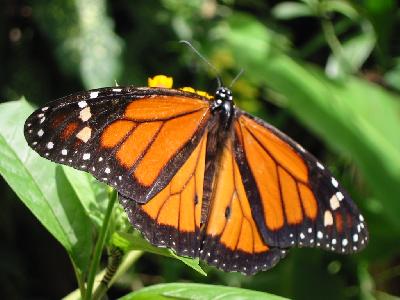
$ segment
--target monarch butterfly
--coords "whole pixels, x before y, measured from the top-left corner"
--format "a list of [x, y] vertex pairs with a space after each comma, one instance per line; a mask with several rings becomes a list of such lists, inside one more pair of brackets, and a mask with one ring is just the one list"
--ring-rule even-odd
[[367, 227], [362, 216], [348, 194], [326, 168], [315, 158], [298, 144], [274, 127], [236, 107], [230, 89], [220, 86], [213, 96], [190, 88], [172, 89], [172, 78], [160, 75], [149, 79], [149, 87], [109, 87], [82, 92], [61, 98], [35, 111], [26, 121], [24, 131], [28, 144], [42, 156], [50, 160], [89, 172], [99, 180], [115, 188], [132, 224], [154, 245], [172, 249], [179, 255], [196, 257], [224, 271], [238, 271], [248, 275], [271, 268], [293, 247], [317, 247], [340, 253], [354, 253], [365, 247], [368, 239]]

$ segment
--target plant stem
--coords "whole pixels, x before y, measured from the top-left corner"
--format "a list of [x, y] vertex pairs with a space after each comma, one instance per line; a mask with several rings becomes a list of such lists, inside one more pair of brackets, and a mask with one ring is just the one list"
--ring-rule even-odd
[[94, 281], [99, 264], [101, 256], [104, 246], [110, 221], [110, 219], [113, 209], [115, 203], [117, 198], [117, 192], [113, 190], [109, 194], [109, 201], [105, 216], [103, 222], [95, 247], [93, 257], [90, 264], [87, 282], [87, 287], [84, 299], [87, 300], [92, 300], [92, 293]]
[[75, 264], [73, 259], [69, 256], [73, 267], [76, 278], [78, 285], [81, 297], [83, 299], [85, 295], [86, 291], [85, 287], [85, 283], [83, 279], [81, 271], [79, 270]]

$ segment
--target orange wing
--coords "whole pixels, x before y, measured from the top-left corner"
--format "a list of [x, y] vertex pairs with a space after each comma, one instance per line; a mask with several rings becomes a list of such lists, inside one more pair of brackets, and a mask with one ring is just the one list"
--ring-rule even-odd
[[291, 247], [295, 245], [301, 246], [320, 247], [336, 252], [347, 253], [358, 251], [366, 245], [368, 234], [363, 218], [344, 189], [340, 187], [337, 181], [325, 167], [299, 145], [270, 125], [239, 110], [234, 125], [235, 137], [235, 154], [247, 193], [254, 218], [263, 238], [269, 245], [284, 248]]
[[210, 202], [209, 213], [204, 233], [204, 239], [202, 248], [200, 258], [217, 267], [225, 271], [239, 271], [246, 274], [253, 274], [259, 271], [271, 268], [285, 255], [286, 251], [276, 248], [270, 248], [263, 240], [256, 224], [253, 218], [250, 205], [238, 166], [234, 158], [232, 151], [232, 140], [229, 138], [226, 146], [223, 151], [216, 177], [214, 183], [214, 193]]
[[204, 133], [211, 118], [209, 99], [194, 94], [172, 89], [119, 87], [117, 88], [104, 88], [80, 93], [62, 98], [33, 113], [26, 122], [25, 134], [28, 142], [35, 151], [50, 160], [92, 173], [96, 178], [116, 188], [119, 193], [140, 203], [145, 203], [163, 189], [195, 149]]
[[[153, 197], [170, 179], [182, 165], [199, 141], [199, 137], [203, 134], [210, 116], [208, 103], [197, 99], [181, 97], [159, 96], [155, 97], [139, 99], [131, 103], [126, 107], [123, 118], [110, 124], [100, 136], [100, 147], [111, 150], [116, 162], [122, 169], [122, 182], [127, 182], [131, 185], [116, 187], [121, 194], [138, 202], [142, 203]], [[143, 190], [146, 197], [131, 194], [138, 190]], [[132, 180], [124, 180], [124, 176], [131, 176]], [[120, 174], [111, 175], [115, 177]]]
[[191, 257], [198, 257], [200, 245], [199, 235], [201, 216], [201, 210], [203, 195], [203, 187], [205, 163], [207, 138], [207, 134], [205, 133], [197, 146], [183, 165], [177, 172], [169, 183], [161, 191], [145, 204], [138, 204], [136, 201], [120, 196], [120, 200], [126, 211], [130, 220], [134, 227], [141, 231], [147, 240], [154, 245], [171, 248], [175, 250], [178, 254]]

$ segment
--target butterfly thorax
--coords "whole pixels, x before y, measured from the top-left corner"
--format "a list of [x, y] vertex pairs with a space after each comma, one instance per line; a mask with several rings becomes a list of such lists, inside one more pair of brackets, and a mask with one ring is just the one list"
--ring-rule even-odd
[[214, 112], [218, 112], [220, 115], [222, 128], [225, 130], [229, 129], [233, 119], [234, 113], [234, 106], [232, 93], [229, 88], [224, 87], [220, 87], [215, 91], [214, 102], [212, 108], [213, 113]]

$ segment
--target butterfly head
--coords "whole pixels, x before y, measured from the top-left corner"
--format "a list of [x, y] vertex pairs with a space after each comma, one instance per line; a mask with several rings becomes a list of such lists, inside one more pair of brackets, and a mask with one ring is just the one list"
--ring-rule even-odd
[[[216, 102], [218, 102], [222, 104], [222, 102], [227, 101], [233, 101], [232, 93], [229, 88], [223, 87], [219, 87], [216, 91], [215, 96]], [[219, 100], [221, 101], [218, 101]]]
[[225, 106], [232, 106], [233, 102], [233, 98], [232, 93], [229, 88], [224, 87], [220, 87], [216, 90], [215, 94], [214, 99], [215, 97], [214, 104], [214, 109]]
[[216, 91], [215, 93], [213, 107], [212, 106], [213, 111], [219, 111], [221, 114], [223, 127], [229, 128], [230, 124], [231, 124], [234, 111], [234, 106], [232, 93], [230, 89], [225, 87], [219, 87]]

